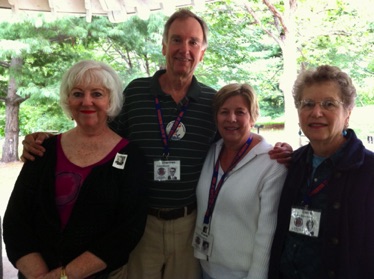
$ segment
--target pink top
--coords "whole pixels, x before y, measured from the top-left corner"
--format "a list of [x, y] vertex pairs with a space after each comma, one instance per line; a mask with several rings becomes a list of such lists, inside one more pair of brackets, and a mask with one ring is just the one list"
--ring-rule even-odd
[[57, 137], [57, 161], [55, 175], [55, 195], [56, 205], [60, 216], [61, 228], [63, 229], [67, 224], [74, 206], [77, 200], [79, 193], [84, 181], [94, 167], [106, 163], [114, 158], [115, 156], [128, 142], [124, 137], [102, 160], [94, 164], [84, 167], [78, 166], [69, 161], [63, 151], [61, 144], [61, 133]]

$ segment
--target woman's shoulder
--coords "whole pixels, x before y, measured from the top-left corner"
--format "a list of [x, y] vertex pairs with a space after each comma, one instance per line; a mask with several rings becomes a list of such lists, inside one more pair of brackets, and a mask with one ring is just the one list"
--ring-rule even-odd
[[139, 146], [136, 142], [131, 141], [125, 138], [122, 138], [122, 140], [125, 144], [124, 145], [121, 149], [120, 152], [127, 154], [130, 156], [134, 156], [135, 157], [139, 159], [137, 160], [145, 160], [145, 156], [144, 152]]

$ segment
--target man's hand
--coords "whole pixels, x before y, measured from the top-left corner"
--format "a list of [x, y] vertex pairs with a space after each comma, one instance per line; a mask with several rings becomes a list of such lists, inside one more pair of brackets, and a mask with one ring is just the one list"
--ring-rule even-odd
[[41, 144], [43, 143], [45, 139], [50, 138], [48, 137], [53, 136], [53, 134], [41, 132], [37, 132], [30, 134], [26, 135], [24, 140], [22, 141], [23, 147], [21, 158], [22, 161], [25, 162], [28, 160], [30, 161], [34, 161], [35, 157], [33, 156], [38, 156], [40, 157], [44, 155], [45, 149]]
[[292, 158], [292, 154], [293, 150], [291, 146], [289, 145], [290, 144], [277, 142], [272, 150], [269, 151], [270, 158], [274, 160], [277, 160], [278, 163], [283, 164], [287, 167], [291, 164]]

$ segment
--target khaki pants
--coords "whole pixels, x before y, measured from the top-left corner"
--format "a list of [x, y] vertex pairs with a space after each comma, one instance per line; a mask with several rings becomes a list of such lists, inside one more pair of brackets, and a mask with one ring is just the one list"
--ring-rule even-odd
[[187, 216], [173, 220], [167, 221], [148, 215], [147, 222], [144, 234], [142, 238], [136, 247], [130, 255], [128, 266], [128, 279], [201, 279], [201, 269], [198, 261], [193, 254], [192, 240], [195, 226], [196, 216], [196, 210], [193, 213]]
[[126, 279], [128, 278], [127, 273], [127, 264], [122, 267], [110, 273], [110, 274], [108, 278], [109, 279]]

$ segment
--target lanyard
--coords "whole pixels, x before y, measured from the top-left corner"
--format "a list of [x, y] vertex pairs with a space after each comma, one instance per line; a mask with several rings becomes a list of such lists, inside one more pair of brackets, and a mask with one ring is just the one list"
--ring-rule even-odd
[[163, 121], [163, 117], [161, 108], [160, 103], [158, 97], [155, 97], [155, 105], [158, 122], [160, 130], [161, 137], [164, 149], [163, 157], [166, 158], [169, 156], [169, 141], [170, 139], [177, 129], [186, 111], [189, 104], [189, 100], [184, 104], [183, 105], [177, 116], [175, 121], [174, 121], [173, 125], [170, 130], [168, 136], [166, 133], [166, 129]]
[[303, 203], [305, 206], [309, 206], [309, 205], [311, 201], [312, 196], [316, 195], [317, 194], [323, 190], [328, 184], [328, 179], [324, 179], [320, 184], [313, 188], [311, 187], [311, 183], [309, 183], [308, 190], [307, 190], [304, 198]]
[[215, 165], [212, 177], [211, 184], [209, 192], [209, 196], [207, 209], [204, 218], [204, 224], [209, 224], [215, 205], [218, 195], [221, 189], [226, 177], [229, 173], [237, 164], [242, 158], [245, 154], [251, 143], [253, 138], [249, 137], [244, 145], [240, 149], [235, 156], [233, 160], [227, 170], [222, 176], [217, 185], [220, 160], [224, 146], [223, 146], [221, 150], [218, 158]]

